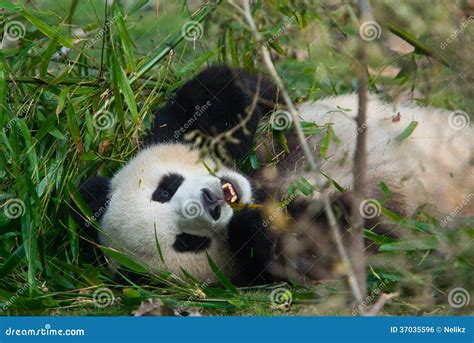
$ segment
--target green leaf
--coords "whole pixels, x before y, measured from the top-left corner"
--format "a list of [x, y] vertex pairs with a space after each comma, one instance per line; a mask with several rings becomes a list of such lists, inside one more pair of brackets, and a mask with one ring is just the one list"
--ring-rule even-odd
[[131, 41], [126, 26], [123, 15], [119, 6], [118, 1], [114, 1], [114, 17], [121, 41], [123, 50], [124, 50], [127, 63], [127, 70], [135, 70], [136, 68]]
[[327, 153], [331, 139], [332, 133], [332, 131], [329, 126], [326, 131], [326, 133], [321, 141], [320, 148], [320, 156], [326, 159]]
[[139, 119], [138, 109], [137, 108], [136, 103], [133, 92], [124, 70], [123, 70], [121, 66], [118, 66], [118, 79], [120, 88], [127, 104], [130, 110], [135, 123], [138, 123]]
[[396, 242], [396, 239], [375, 233], [376, 232], [366, 229], [364, 229], [364, 237], [380, 245], [385, 244]]
[[319, 173], [321, 174], [330, 181], [333, 186], [340, 192], [345, 192], [345, 189], [332, 178], [328, 175], [322, 172]]
[[382, 209], [381, 211], [383, 215], [392, 221], [396, 223], [402, 223], [404, 219], [405, 218], [403, 218], [394, 212], [382, 207]]
[[130, 257], [114, 249], [102, 246], [100, 246], [100, 249], [106, 254], [112, 258], [121, 265], [135, 272], [145, 274], [147, 273], [147, 271], [142, 265], [142, 264], [134, 260]]
[[401, 134], [398, 135], [395, 139], [399, 141], [402, 141], [409, 137], [414, 131], [416, 128], [418, 124], [418, 122], [416, 121], [412, 121], [404, 130]]
[[285, 152], [290, 153], [288, 144], [287, 139], [283, 132], [281, 131], [274, 131], [274, 135], [275, 135], [279, 143]]
[[387, 252], [404, 251], [426, 250], [430, 250], [437, 249], [438, 245], [438, 240], [436, 236], [430, 236], [425, 238], [412, 240], [405, 240], [384, 244], [380, 246], [379, 251]]
[[7, 1], [0, 1], [0, 8], [8, 10], [14, 12], [19, 12], [21, 8], [22, 7], [14, 3], [11, 3], [11, 0]]
[[381, 181], [379, 184], [380, 187], [384, 195], [384, 199], [387, 200], [391, 199], [393, 197], [393, 193], [385, 183], [386, 182]]
[[32, 24], [45, 35], [53, 41], [57, 40], [61, 44], [66, 47], [72, 48], [73, 46], [71, 39], [63, 35], [59, 32], [59, 28], [53, 30], [51, 25], [46, 23], [35, 16], [25, 9], [23, 9], [22, 12], [23, 16]]
[[7, 276], [9, 274], [17, 267], [25, 256], [25, 253], [24, 244], [22, 244], [12, 253], [8, 256], [8, 257], [0, 267], [0, 279]]
[[259, 159], [255, 151], [252, 151], [252, 152], [249, 157], [251, 167], [255, 170], [259, 170], [261, 166]]
[[154, 224], [154, 229], [155, 241], [158, 253], [160, 258], [163, 263], [165, 263], [164, 258], [161, 247], [159, 243], [158, 237], [157, 234], [156, 225], [156, 221]]
[[232, 283], [222, 272], [218, 267], [217, 265], [207, 252], [206, 253], [207, 259], [211, 269], [218, 279], [226, 289], [232, 293], [238, 293], [237, 289], [236, 288]]
[[238, 59], [237, 48], [236, 43], [234, 37], [234, 32], [232, 28], [232, 27], [229, 26], [228, 31], [228, 35], [229, 47], [232, 63], [235, 68], [239, 67], [239, 63]]
[[5, 68], [5, 63], [3, 60], [2, 56], [0, 56], [0, 127], [2, 127], [3, 128], [7, 120], [7, 93], [8, 89], [7, 84]]

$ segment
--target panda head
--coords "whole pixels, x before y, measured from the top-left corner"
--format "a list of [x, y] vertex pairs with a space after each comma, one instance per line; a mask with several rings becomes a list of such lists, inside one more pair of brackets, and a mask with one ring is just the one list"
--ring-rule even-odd
[[105, 226], [118, 226], [128, 228], [137, 236], [152, 236], [155, 229], [174, 235], [184, 233], [202, 236], [208, 236], [225, 229], [232, 217], [234, 212], [230, 204], [235, 203], [249, 203], [252, 199], [252, 192], [250, 184], [246, 177], [228, 167], [222, 166], [214, 172], [208, 170], [212, 161], [202, 161], [199, 156], [199, 152], [184, 144], [159, 144], [143, 150], [136, 156], [113, 177], [110, 183], [109, 201], [103, 221]]
[[[102, 246], [119, 250], [150, 267], [150, 271], [168, 271], [179, 275], [184, 270], [200, 280], [214, 280], [215, 276], [209, 265], [208, 257], [212, 258], [221, 270], [230, 277], [244, 272], [258, 277], [266, 265], [266, 257], [273, 248], [273, 241], [267, 238], [266, 231], [257, 228], [262, 219], [257, 207], [232, 205], [233, 203], [245, 205], [253, 201], [252, 189], [249, 181], [243, 174], [223, 164], [229, 162], [238, 166], [252, 149], [254, 137], [263, 114], [269, 112], [277, 98], [276, 87], [262, 76], [221, 66], [209, 67], [187, 82], [154, 113], [153, 125], [142, 149], [109, 180], [102, 176], [95, 176], [80, 185], [79, 193], [93, 214], [93, 219], [101, 225], [92, 225], [79, 208], [73, 213], [82, 235], [88, 239], [81, 241], [81, 252], [87, 260], [95, 259], [96, 254], [89, 254], [89, 250], [95, 251], [95, 245], [90, 246], [89, 242], [97, 242]], [[214, 153], [204, 159], [209, 148], [204, 142], [220, 142], [218, 152], [223, 152], [225, 156], [217, 167], [215, 160], [223, 156]], [[185, 133], [200, 132], [205, 139], [200, 142], [189, 142]], [[114, 270], [113, 256], [109, 261]], [[251, 281], [255, 278], [246, 275]]]

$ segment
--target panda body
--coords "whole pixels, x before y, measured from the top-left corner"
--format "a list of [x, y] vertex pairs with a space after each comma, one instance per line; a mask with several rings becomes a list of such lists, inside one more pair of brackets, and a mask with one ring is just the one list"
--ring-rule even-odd
[[[244, 206], [258, 201], [256, 194], [263, 188], [271, 201], [278, 202], [284, 197], [291, 183], [302, 175], [314, 183], [314, 175], [305, 171], [305, 161], [298, 142], [289, 135], [290, 154], [281, 160], [271, 178], [267, 177], [266, 169], [275, 165], [263, 166], [262, 171], [248, 177], [222, 160], [217, 166], [215, 159], [202, 158], [202, 150], [188, 143], [182, 132], [185, 126], [187, 132], [199, 131], [207, 137], [214, 138], [239, 126], [246, 114], [245, 125], [233, 132], [235, 140], [224, 146], [236, 165], [252, 147], [253, 139], [263, 115], [271, 110], [269, 103], [276, 104], [278, 92], [271, 82], [258, 76], [224, 67], [210, 67], [186, 84], [156, 113], [154, 126], [147, 145], [109, 180], [97, 176], [80, 187], [81, 194], [94, 212], [105, 207], [105, 213], [97, 218], [101, 227], [98, 238], [99, 243], [131, 255], [153, 274], [165, 270], [181, 276], [189, 273], [203, 282], [213, 282], [217, 279], [209, 264], [209, 256], [228, 277], [247, 283], [271, 280], [276, 241], [268, 225], [269, 211]], [[452, 130], [448, 124], [448, 111], [409, 105], [394, 106], [386, 104], [371, 96], [368, 105], [368, 197], [375, 197], [379, 189], [379, 181], [385, 181], [400, 200], [399, 213], [409, 213], [424, 202], [434, 203], [447, 212], [473, 189], [473, 167], [469, 164], [473, 150], [472, 129], [468, 127], [461, 131]], [[324, 99], [319, 101], [300, 105], [299, 112], [302, 120], [313, 122], [320, 126], [330, 123], [338, 140], [330, 144], [325, 159], [320, 159], [321, 170], [349, 192], [353, 183], [352, 164], [357, 136], [357, 127], [354, 119], [357, 113], [357, 96], [352, 94]], [[225, 183], [230, 183], [244, 209], [235, 210], [228, 204]], [[319, 156], [322, 134], [307, 138], [315, 156]], [[405, 140], [396, 139], [413, 120], [419, 124]], [[191, 203], [197, 207], [197, 215], [187, 215], [187, 206]], [[320, 195], [316, 193], [303, 201], [317, 200]], [[338, 197], [338, 191], [330, 188], [330, 197]], [[254, 94], [259, 94], [263, 101], [256, 104]], [[200, 111], [203, 104], [207, 104], [206, 111]]]
[[[417, 106], [408, 102], [396, 105], [380, 101], [376, 96], [370, 95], [367, 104], [367, 178], [371, 182], [366, 196], [375, 197], [380, 191], [378, 182], [383, 181], [394, 191], [404, 197], [403, 208], [398, 209], [409, 216], [419, 205], [426, 203], [436, 206], [439, 212], [448, 213], [462, 203], [474, 190], [474, 167], [472, 161], [474, 153], [474, 130], [470, 127], [455, 127], [451, 122], [453, 112], [437, 108]], [[328, 148], [325, 158], [319, 158], [319, 167], [324, 174], [328, 175], [346, 190], [351, 190], [353, 183], [353, 165], [357, 136], [360, 131], [355, 120], [358, 108], [358, 98], [356, 94], [350, 94], [304, 103], [300, 106], [298, 111], [301, 120], [315, 123], [321, 126], [330, 124], [335, 135]], [[279, 182], [283, 195], [289, 184], [297, 177], [304, 176], [316, 185], [314, 173], [306, 173], [304, 159], [301, 153], [290, 154], [289, 158], [284, 159], [278, 167]], [[308, 142], [315, 156], [319, 155], [323, 135], [319, 134], [310, 138]], [[417, 122], [413, 132], [406, 138], [402, 140], [397, 139], [407, 128]], [[474, 213], [474, 204], [463, 209], [465, 214]], [[339, 191], [333, 187], [327, 191], [332, 195]]]

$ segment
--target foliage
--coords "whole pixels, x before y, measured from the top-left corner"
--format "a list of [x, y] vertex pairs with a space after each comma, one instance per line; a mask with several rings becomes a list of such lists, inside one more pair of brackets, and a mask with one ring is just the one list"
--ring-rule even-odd
[[[0, 202], [2, 209], [15, 200], [19, 200], [21, 215], [8, 215], [0, 210], [0, 307], [13, 314], [127, 314], [142, 300], [149, 297], [160, 297], [171, 303], [205, 307], [211, 314], [272, 314], [269, 293], [279, 285], [234, 291], [233, 284], [203, 287], [195, 282], [164, 275], [145, 288], [126, 282], [124, 286], [113, 281], [105, 266], [92, 267], [81, 261], [76, 226], [69, 213], [69, 201], [80, 181], [97, 174], [110, 176], [135, 153], [143, 134], [150, 127], [152, 111], [205, 64], [220, 63], [262, 71], [258, 47], [243, 20], [229, 3], [201, 5], [162, 1], [158, 14], [152, 0], [103, 2], [70, 0], [66, 1], [31, 0], [18, 2], [0, 1], [3, 38], [0, 56]], [[474, 109], [472, 86], [472, 25], [465, 28], [445, 49], [438, 46], [461, 25], [457, 4], [444, 2], [437, 5], [425, 0], [414, 3], [392, 1], [374, 2], [374, 15], [379, 23], [388, 23], [379, 42], [370, 45], [370, 89], [389, 99], [412, 98], [424, 104], [461, 110]], [[355, 47], [359, 32], [351, 18], [353, 8], [344, 2], [282, 1], [256, 1], [254, 15], [270, 46], [279, 71], [297, 103], [357, 90]], [[372, 290], [377, 289], [382, 279], [387, 281], [385, 291], [400, 291], [402, 297], [388, 306], [387, 313], [450, 313], [455, 310], [444, 305], [447, 291], [454, 286], [470, 287], [473, 281], [473, 249], [465, 246], [474, 238], [473, 219], [460, 223], [456, 230], [444, 230], [437, 219], [427, 216], [421, 208], [418, 216], [411, 218], [388, 217], [409, 235], [402, 241], [389, 241], [367, 229], [366, 238], [383, 245], [370, 264], [369, 282]], [[340, 283], [314, 286], [291, 285], [295, 314], [349, 314], [347, 307], [339, 306], [344, 286]], [[121, 299], [111, 308], [96, 309], [91, 300], [94, 289], [106, 285]], [[191, 40], [181, 28], [191, 20], [202, 21], [202, 32]], [[7, 26], [15, 22], [21, 31], [19, 39], [8, 39]], [[416, 49], [391, 35], [390, 31], [409, 41]], [[330, 129], [318, 130], [312, 134], [330, 134]], [[415, 128], [407, 128], [402, 140]], [[259, 162], [254, 160], [251, 167], [258, 168]]]

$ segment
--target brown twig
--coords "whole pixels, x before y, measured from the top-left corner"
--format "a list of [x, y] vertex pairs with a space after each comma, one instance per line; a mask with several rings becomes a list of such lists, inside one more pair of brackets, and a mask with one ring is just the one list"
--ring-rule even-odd
[[[358, 131], [354, 155], [353, 174], [353, 190], [351, 200], [351, 212], [352, 234], [349, 246], [349, 254], [352, 261], [358, 261], [354, 266], [354, 270], [359, 287], [364, 298], [367, 292], [366, 275], [364, 260], [364, 239], [363, 235], [364, 219], [359, 210], [361, 202], [365, 199], [366, 185], [367, 155], [366, 151], [367, 141], [367, 92], [368, 85], [367, 74], [367, 57], [365, 49], [365, 41], [359, 38], [359, 45], [358, 56], [360, 67], [358, 98], [358, 114], [356, 120]], [[363, 0], [357, 2], [359, 9], [359, 21], [363, 22], [370, 19], [370, 8], [368, 3]]]
[[384, 306], [387, 302], [389, 300], [400, 295], [397, 293], [388, 293], [390, 294], [383, 293], [377, 301], [371, 308], [371, 309], [364, 314], [367, 316], [374, 316], [378, 315]]
[[[298, 116], [296, 109], [283, 83], [276, 70], [267, 47], [265, 44], [262, 44], [262, 49], [263, 61], [280, 90], [284, 101], [287, 106], [293, 120], [294, 125], [296, 129], [298, 138], [302, 148], [305, 158], [308, 162], [310, 171], [314, 171], [317, 176], [317, 185], [322, 186], [325, 181], [321, 180], [318, 172], [319, 168], [313, 155], [306, 141]], [[349, 257], [343, 244], [339, 229], [337, 223], [335, 215], [331, 206], [329, 198], [327, 194], [323, 192], [321, 196], [323, 200], [326, 214], [332, 234], [335, 237], [338, 250], [344, 263], [347, 267], [348, 273], [349, 283], [352, 292], [358, 304], [362, 304], [363, 298], [362, 293], [356, 280], [356, 275], [353, 270]], [[245, 16], [251, 28], [258, 43], [262, 43], [262, 38], [257, 28], [251, 13], [249, 1], [244, 0], [243, 4]]]

